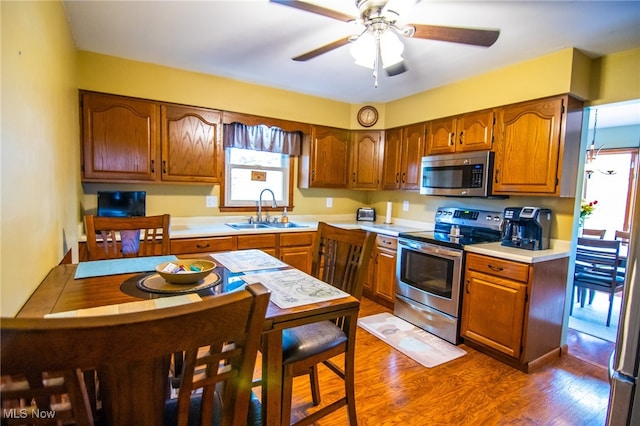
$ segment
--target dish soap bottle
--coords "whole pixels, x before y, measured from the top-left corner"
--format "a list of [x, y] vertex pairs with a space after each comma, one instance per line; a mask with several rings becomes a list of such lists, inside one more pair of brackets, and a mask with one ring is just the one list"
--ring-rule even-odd
[[282, 222], [283, 223], [288, 223], [289, 221], [289, 219], [287, 215], [287, 208], [285, 207], [283, 211]]

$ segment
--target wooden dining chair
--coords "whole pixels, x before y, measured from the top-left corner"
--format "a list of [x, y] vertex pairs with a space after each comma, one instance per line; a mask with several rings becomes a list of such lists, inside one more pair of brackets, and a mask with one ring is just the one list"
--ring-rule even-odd
[[[625, 277], [618, 274], [620, 241], [612, 240], [603, 240], [584, 238], [578, 238], [576, 253], [576, 258], [573, 285], [575, 290], [582, 295], [579, 301], [584, 308], [585, 298], [584, 290], [601, 291], [609, 294], [609, 305], [606, 326], [610, 326], [614, 294], [623, 290]], [[572, 293], [571, 315], [573, 311], [575, 291]]]
[[105, 217], [90, 215], [84, 217], [87, 240], [87, 247], [89, 260], [111, 259], [115, 258], [162, 255], [170, 255], [170, 237], [169, 233], [170, 217], [169, 213], [155, 216], [125, 217]]
[[622, 245], [628, 245], [630, 240], [630, 232], [626, 231], [624, 231], [616, 230], [615, 233], [615, 237], [614, 235], [615, 240], [620, 240]]
[[[260, 408], [250, 405], [260, 403], [252, 394], [251, 385], [257, 353], [270, 294], [262, 284], [253, 284], [242, 290], [211, 297], [201, 301], [173, 307], [133, 313], [95, 317], [46, 319], [42, 318], [2, 318], [0, 359], [2, 364], [3, 385], [0, 390], [3, 406], [3, 424], [12, 422], [12, 418], [21, 413], [52, 413], [56, 420], [72, 419], [79, 425], [94, 425], [81, 369], [96, 369], [98, 374], [102, 409], [100, 420], [106, 425], [179, 425], [196, 424], [219, 425], [246, 425], [249, 417], [254, 424], [261, 424]], [[171, 355], [179, 350], [185, 352], [181, 386], [176, 399], [167, 399], [170, 361]], [[64, 380], [51, 380], [55, 372], [61, 372]], [[18, 418], [18, 423], [25, 423], [25, 418]]]
[[[321, 401], [317, 366], [322, 363], [343, 380], [345, 396], [300, 420], [296, 425], [311, 424], [320, 418], [346, 405], [348, 410], [349, 424], [356, 425], [355, 389], [354, 384], [355, 339], [356, 335], [358, 307], [342, 318], [326, 318], [326, 320], [284, 330], [283, 337], [282, 419], [285, 424], [290, 424], [291, 414], [293, 378], [309, 374], [314, 405], [319, 405]], [[320, 222], [314, 242], [312, 262], [312, 275], [350, 294], [357, 299], [361, 298], [369, 261], [375, 241], [375, 234], [362, 230], [347, 230]], [[340, 366], [329, 360], [339, 354], [344, 354], [344, 365]]]
[[606, 229], [591, 229], [583, 228], [582, 232], [582, 236], [585, 238], [591, 238], [604, 239], [606, 233]]

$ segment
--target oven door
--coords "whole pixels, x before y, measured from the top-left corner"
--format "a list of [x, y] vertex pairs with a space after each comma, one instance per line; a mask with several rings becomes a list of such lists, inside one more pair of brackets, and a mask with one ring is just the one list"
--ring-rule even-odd
[[417, 302], [457, 318], [459, 316], [460, 300], [461, 274], [463, 251], [436, 245], [400, 238], [398, 244], [397, 277], [397, 293]]

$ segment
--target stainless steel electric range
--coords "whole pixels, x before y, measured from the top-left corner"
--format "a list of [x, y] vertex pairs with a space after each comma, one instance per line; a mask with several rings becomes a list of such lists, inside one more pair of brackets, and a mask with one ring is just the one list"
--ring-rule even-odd
[[396, 298], [393, 314], [456, 345], [460, 342], [459, 331], [460, 323], [462, 275], [464, 262], [464, 245], [501, 241], [502, 212], [450, 207], [441, 207], [436, 211], [434, 231], [426, 231], [399, 233], [398, 242]]

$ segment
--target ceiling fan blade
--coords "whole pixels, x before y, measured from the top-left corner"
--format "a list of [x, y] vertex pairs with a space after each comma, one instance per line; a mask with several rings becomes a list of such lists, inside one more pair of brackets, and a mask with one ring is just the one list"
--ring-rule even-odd
[[298, 61], [306, 61], [333, 50], [343, 46], [350, 42], [350, 37], [346, 37], [341, 39], [340, 39], [333, 42], [320, 47], [298, 56], [293, 58], [293, 60]]
[[414, 38], [418, 38], [436, 40], [459, 43], [488, 47], [494, 44], [500, 34], [500, 30], [490, 30], [440, 26], [409, 24], [415, 28]]
[[402, 61], [398, 63], [385, 68], [385, 70], [388, 76], [392, 77], [403, 73], [407, 71], [407, 68], [404, 61]]
[[321, 15], [338, 20], [347, 22], [351, 21], [355, 19], [354, 17], [331, 9], [324, 8], [314, 4], [308, 3], [302, 1], [292, 0], [270, 0], [271, 3], [275, 3], [305, 11]]

